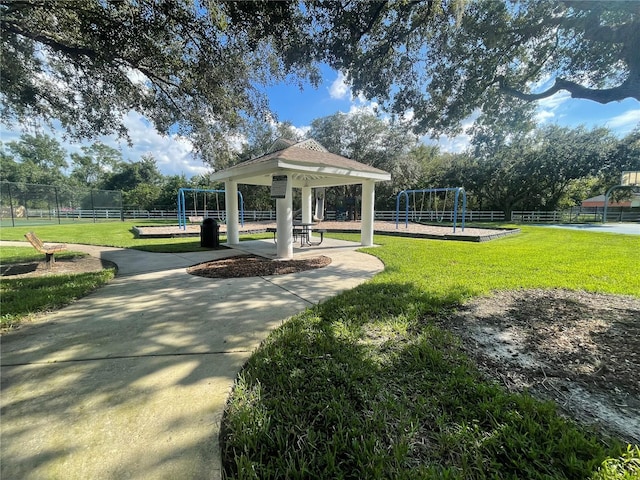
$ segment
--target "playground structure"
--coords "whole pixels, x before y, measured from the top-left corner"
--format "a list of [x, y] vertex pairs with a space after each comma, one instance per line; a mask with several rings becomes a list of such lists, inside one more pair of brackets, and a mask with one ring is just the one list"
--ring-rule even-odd
[[[433, 188], [427, 189], [405, 190], [398, 193], [396, 201], [396, 210], [395, 214], [396, 228], [399, 229], [400, 211], [400, 200], [404, 195], [405, 201], [405, 228], [408, 228], [409, 216], [410, 194], [413, 201], [413, 221], [420, 223], [425, 221], [442, 223], [445, 217], [448, 196], [449, 192], [453, 192], [454, 197], [453, 204], [453, 212], [449, 211], [450, 219], [453, 225], [453, 233], [456, 232], [458, 217], [458, 207], [460, 200], [460, 192], [462, 194], [461, 228], [463, 232], [465, 227], [466, 205], [466, 193], [463, 187], [455, 187], [451, 188]], [[416, 216], [417, 211], [416, 194], [422, 194], [420, 205], [419, 216]], [[437, 195], [441, 193], [445, 193], [441, 201]], [[429, 199], [425, 206], [425, 200], [428, 193]]]
[[640, 171], [624, 171], [621, 176], [621, 181], [619, 185], [615, 185], [608, 189], [605, 195], [604, 204], [604, 210], [602, 220], [602, 224], [607, 222], [608, 207], [609, 199], [613, 191], [620, 189], [629, 189], [636, 193], [640, 193]]
[[[216, 211], [221, 212], [218, 197], [220, 193], [225, 194], [225, 190], [193, 188], [181, 188], [178, 190], [177, 201], [177, 212], [179, 227], [182, 230], [186, 230], [187, 221], [186, 210], [185, 192], [191, 192], [197, 195], [197, 193], [216, 193]], [[242, 226], [244, 226], [244, 202], [242, 193], [238, 190], [240, 221]], [[208, 213], [206, 202], [203, 206], [203, 212], [206, 217]], [[197, 202], [194, 198], [194, 209], [197, 213]], [[218, 220], [222, 223], [226, 222], [226, 219], [219, 218]]]

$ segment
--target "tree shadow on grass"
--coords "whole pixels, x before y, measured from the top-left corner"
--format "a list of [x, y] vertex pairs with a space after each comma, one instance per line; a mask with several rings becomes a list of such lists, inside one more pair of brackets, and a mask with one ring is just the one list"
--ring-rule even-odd
[[[370, 282], [336, 297], [292, 319], [271, 335], [243, 368], [225, 410], [220, 438], [224, 469], [229, 479], [249, 474], [255, 478], [295, 478], [300, 477], [353, 478], [461, 478], [585, 478], [605, 456], [603, 446], [560, 418], [551, 404], [540, 403], [527, 396], [509, 394], [496, 385], [487, 384], [461, 350], [455, 336], [424, 321], [426, 314], [432, 315], [468, 293], [464, 291], [452, 292], [446, 297], [432, 295], [410, 284]], [[384, 323], [403, 323], [394, 336], [387, 331], [375, 338], [367, 334], [373, 328], [384, 329]]]

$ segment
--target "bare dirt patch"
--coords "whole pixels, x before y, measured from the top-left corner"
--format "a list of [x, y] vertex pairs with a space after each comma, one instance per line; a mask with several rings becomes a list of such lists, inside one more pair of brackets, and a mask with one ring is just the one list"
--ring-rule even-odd
[[320, 256], [296, 260], [278, 261], [270, 260], [262, 257], [250, 255], [243, 255], [202, 263], [188, 268], [187, 272], [193, 275], [211, 278], [226, 278], [249, 277], [277, 275], [287, 274], [325, 267], [331, 263], [331, 258], [324, 256]]
[[49, 269], [45, 261], [38, 261], [7, 264], [0, 266], [0, 275], [4, 278], [36, 277], [52, 275], [73, 274], [77, 274], [100, 271], [106, 268], [116, 268], [115, 264], [108, 261], [97, 258], [87, 255], [85, 256], [80, 255], [70, 258], [57, 259]]
[[442, 326], [448, 328], [461, 338], [465, 349], [487, 376], [499, 381], [512, 391], [527, 391], [539, 398], [554, 401], [567, 416], [600, 429], [629, 443], [640, 444], [640, 298], [559, 290], [526, 290], [497, 292], [493, 296], [480, 298], [466, 304], [456, 312], [446, 316]]

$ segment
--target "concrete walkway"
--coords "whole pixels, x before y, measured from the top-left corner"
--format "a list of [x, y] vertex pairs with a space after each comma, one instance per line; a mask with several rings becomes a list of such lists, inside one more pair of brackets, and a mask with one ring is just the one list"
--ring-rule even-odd
[[[333, 258], [330, 266], [321, 269], [281, 276], [224, 279], [210, 279], [188, 275], [185, 266], [238, 254], [233, 250], [170, 254], [147, 253], [133, 250], [74, 245], [68, 246], [117, 263], [119, 269], [117, 277], [107, 285], [70, 306], [23, 327], [2, 337], [1, 378], [2, 398], [0, 479], [220, 479], [219, 428], [224, 406], [238, 371], [265, 337], [291, 315], [361, 283], [383, 269], [381, 262], [372, 256], [356, 252], [357, 244], [327, 239], [320, 247], [295, 250], [295, 256], [324, 254]], [[275, 248], [272, 241], [260, 240], [240, 244], [243, 251], [268, 253]]]

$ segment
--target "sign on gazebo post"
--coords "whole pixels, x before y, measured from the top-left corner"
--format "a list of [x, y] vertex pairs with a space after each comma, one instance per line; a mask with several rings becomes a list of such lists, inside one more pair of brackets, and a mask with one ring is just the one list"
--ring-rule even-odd
[[271, 199], [284, 199], [286, 196], [288, 178], [287, 175], [274, 175], [272, 179], [271, 192]]

